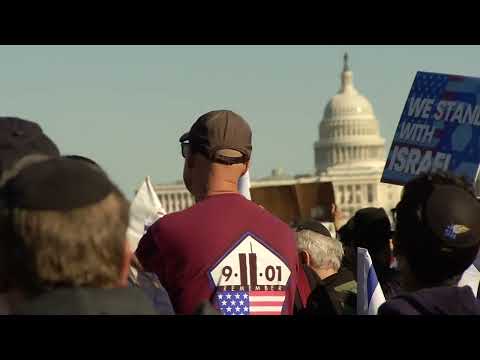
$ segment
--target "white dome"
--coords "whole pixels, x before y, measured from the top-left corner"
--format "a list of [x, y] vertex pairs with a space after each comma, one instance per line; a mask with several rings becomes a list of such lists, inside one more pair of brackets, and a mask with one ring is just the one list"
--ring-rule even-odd
[[328, 103], [324, 111], [324, 120], [328, 120], [334, 118], [340, 117], [342, 118], [350, 116], [367, 116], [370, 118], [375, 116], [373, 110], [372, 106], [368, 100], [363, 96], [356, 92], [350, 91], [352, 92], [341, 92], [335, 95]]
[[376, 118], [371, 104], [368, 99], [358, 92], [353, 83], [353, 74], [348, 65], [348, 54], [344, 56], [344, 68], [341, 74], [341, 88], [330, 100], [325, 108], [322, 120], [319, 127], [319, 140], [315, 145], [316, 168], [318, 172], [324, 171], [328, 166], [340, 165], [344, 166], [354, 162], [383, 161], [385, 140], [380, 135], [379, 123]]

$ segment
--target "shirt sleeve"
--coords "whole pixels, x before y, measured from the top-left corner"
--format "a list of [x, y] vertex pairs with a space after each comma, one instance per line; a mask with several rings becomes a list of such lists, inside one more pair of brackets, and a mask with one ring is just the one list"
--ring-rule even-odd
[[157, 247], [155, 243], [154, 238], [152, 231], [152, 227], [150, 227], [140, 240], [139, 244], [135, 253], [135, 254], [143, 267], [145, 271], [157, 273], [158, 269], [155, 268], [155, 258], [158, 251]]

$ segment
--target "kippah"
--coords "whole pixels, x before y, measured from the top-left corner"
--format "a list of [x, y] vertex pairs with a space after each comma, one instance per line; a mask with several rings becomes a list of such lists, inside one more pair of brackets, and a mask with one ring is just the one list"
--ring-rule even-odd
[[7, 204], [9, 208], [19, 208], [31, 210], [43, 210], [66, 211], [95, 204], [104, 199], [112, 192], [120, 193], [116, 186], [112, 183], [105, 173], [98, 171], [85, 162], [67, 158], [55, 158], [31, 165], [23, 170], [13, 179], [7, 183], [6, 189]]
[[465, 190], [451, 185], [435, 185], [433, 190], [426, 203], [425, 210], [425, 221], [437, 238], [442, 241], [437, 245], [448, 248], [463, 248], [471, 246], [476, 246], [480, 241], [480, 224], [479, 220], [480, 212], [480, 202]]
[[331, 238], [332, 236], [330, 232], [321, 222], [312, 220], [307, 220], [297, 226], [297, 232], [304, 230], [309, 230]]
[[416, 277], [427, 283], [438, 283], [454, 276], [461, 275], [476, 258], [480, 240], [480, 225], [478, 218], [480, 211], [480, 202], [466, 190], [455, 185], [445, 184], [433, 184], [431, 191], [419, 210], [409, 209], [404, 209], [411, 212], [409, 216], [415, 216], [420, 225], [419, 229], [420, 233], [416, 236], [405, 237], [402, 241], [402, 247], [412, 270]]

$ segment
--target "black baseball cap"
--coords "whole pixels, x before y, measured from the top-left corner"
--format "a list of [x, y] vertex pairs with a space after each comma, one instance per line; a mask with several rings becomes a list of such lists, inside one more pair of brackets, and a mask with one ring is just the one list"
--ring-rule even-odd
[[249, 125], [241, 116], [229, 110], [219, 110], [209, 112], [199, 117], [188, 132], [181, 136], [180, 143], [188, 142], [205, 154], [211, 161], [217, 161], [231, 164], [236, 163], [244, 163], [250, 159], [252, 148], [252, 133]]
[[46, 135], [38, 124], [30, 121], [15, 117], [0, 117], [0, 186], [4, 185], [9, 179], [15, 175], [9, 173], [19, 161], [29, 156], [33, 159], [36, 154], [37, 160], [41, 158], [58, 157], [60, 153], [57, 147], [51, 139]]

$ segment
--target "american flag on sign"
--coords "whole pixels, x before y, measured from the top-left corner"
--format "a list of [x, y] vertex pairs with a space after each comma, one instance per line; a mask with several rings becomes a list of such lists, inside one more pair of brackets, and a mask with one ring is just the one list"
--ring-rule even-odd
[[419, 72], [416, 77], [410, 93], [410, 97], [422, 97], [435, 98], [452, 101], [461, 101], [471, 103], [480, 103], [480, 87], [478, 83], [478, 79], [474, 79], [462, 76]]
[[220, 291], [215, 296], [217, 307], [223, 315], [281, 315], [284, 301], [285, 299], [285, 291]]

